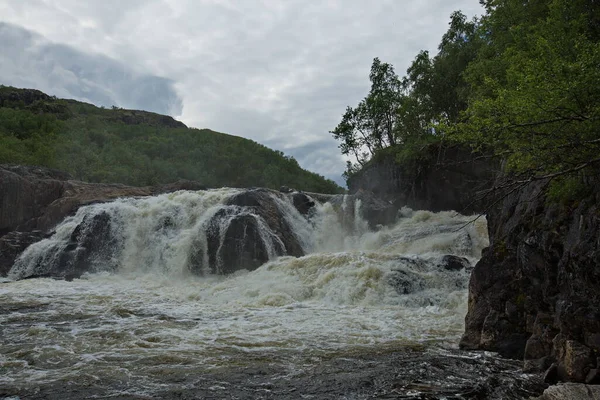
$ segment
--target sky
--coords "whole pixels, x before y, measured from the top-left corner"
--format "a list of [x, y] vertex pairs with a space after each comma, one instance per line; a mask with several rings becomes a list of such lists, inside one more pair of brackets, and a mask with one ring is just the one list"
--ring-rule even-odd
[[338, 124], [347, 106], [355, 106], [369, 91], [369, 70], [374, 56], [393, 65], [400, 76], [421, 49], [435, 53], [453, 11], [461, 10], [470, 18], [483, 12], [478, 0], [235, 0], [0, 0], [0, 84], [39, 89], [57, 97], [73, 98], [98, 105], [140, 109], [171, 115], [192, 127], [206, 128], [248, 138], [295, 157], [303, 167], [341, 183], [346, 163], [329, 131]]

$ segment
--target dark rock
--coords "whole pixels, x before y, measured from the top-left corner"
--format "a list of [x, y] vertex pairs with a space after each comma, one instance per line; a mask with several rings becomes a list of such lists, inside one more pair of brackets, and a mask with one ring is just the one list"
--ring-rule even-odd
[[552, 354], [553, 346], [553, 340], [559, 332], [553, 326], [553, 316], [542, 312], [537, 314], [531, 330], [532, 334], [525, 345], [524, 356], [525, 364], [527, 372], [539, 372], [548, 369], [548, 363], [555, 359], [548, 355]]
[[424, 290], [425, 285], [422, 279], [416, 274], [401, 270], [395, 270], [387, 275], [387, 283], [395, 289], [397, 293], [402, 295], [407, 294], [413, 293]]
[[[524, 358], [529, 369], [536, 365], [541, 368], [551, 360], [556, 360], [558, 379], [584, 382], [592, 369], [597, 367], [595, 355], [600, 353], [600, 250], [598, 240], [600, 236], [600, 196], [596, 193], [570, 206], [553, 203], [546, 196], [547, 182], [536, 182], [507, 196], [488, 212], [487, 218], [491, 246], [484, 251], [481, 259], [474, 268], [469, 285], [469, 307], [465, 322], [465, 333], [460, 343], [463, 348], [497, 351], [512, 357]], [[512, 351], [505, 352], [508, 344]]]
[[[274, 234], [280, 239], [284, 246], [286, 255], [299, 257], [304, 255], [304, 251], [297, 238], [286, 220], [283, 216], [274, 199], [272, 196], [281, 196], [279, 193], [265, 189], [256, 189], [254, 190], [248, 190], [230, 198], [226, 201], [226, 205], [246, 207], [254, 213], [262, 218]], [[284, 202], [284, 199], [280, 197]]]
[[556, 363], [554, 363], [545, 371], [544, 375], [544, 379], [543, 377], [545, 383], [554, 384], [558, 382], [558, 367]]
[[[220, 210], [211, 218], [206, 229], [207, 233], [206, 249], [199, 246], [196, 253], [192, 256], [190, 269], [194, 272], [201, 274], [206, 271], [218, 274], [228, 274], [240, 270], [254, 270], [270, 260], [270, 256], [290, 255], [299, 257], [305, 254], [297, 238], [278, 207], [274, 196], [283, 196], [276, 192], [264, 189], [253, 189], [245, 191], [230, 198], [226, 202], [227, 207]], [[207, 255], [206, 261], [202, 255], [205, 251]]]
[[84, 272], [96, 272], [100, 270], [113, 270], [117, 267], [111, 263], [113, 256], [120, 245], [119, 240], [112, 235], [111, 228], [110, 216], [107, 212], [102, 212], [90, 218], [84, 218], [81, 224], [76, 227], [72, 234], [70, 239], [72, 246], [63, 253], [59, 259], [59, 263], [55, 267], [54, 276], [64, 276], [67, 280], [80, 277]]
[[[269, 254], [267, 250], [267, 245], [261, 236], [257, 218], [252, 215], [246, 214], [230, 216], [225, 215], [224, 209], [213, 220], [213, 225], [209, 227], [208, 249], [209, 261], [212, 272], [218, 274], [229, 274], [241, 269], [254, 270], [269, 260]], [[230, 219], [225, 225], [224, 232], [221, 232], [221, 219]], [[283, 255], [282, 247], [277, 247], [277, 255]]]
[[280, 192], [285, 193], [292, 193], [293, 191], [292, 189], [287, 186], [281, 186], [279, 190]]
[[600, 386], [595, 386], [571, 383], [565, 383], [551, 386], [544, 391], [541, 397], [538, 398], [541, 400], [596, 400], [600, 399]]
[[388, 201], [381, 200], [372, 192], [360, 190], [355, 195], [337, 195], [326, 200], [335, 207], [334, 208], [338, 213], [343, 226], [350, 231], [355, 227], [355, 222], [357, 217], [356, 213], [358, 212], [359, 216], [367, 222], [370, 229], [375, 230], [383, 226], [395, 222], [398, 209]]
[[[59, 171], [42, 167], [14, 165], [0, 165], [0, 276], [5, 276], [20, 253], [29, 245], [40, 239], [66, 217], [75, 213], [78, 208], [84, 205], [107, 201], [121, 197], [130, 197], [147, 196], [180, 190], [200, 190], [204, 188], [201, 184], [191, 181], [179, 181], [172, 184], [153, 187], [132, 187], [116, 184], [92, 184], [72, 180], [69, 174]], [[42, 231], [42, 235], [35, 233], [25, 236], [29, 232]]]
[[600, 383], [600, 369], [594, 368], [595, 369], [590, 369], [590, 370], [586, 377], [585, 382], [587, 384], [594, 384], [596, 385]]
[[361, 215], [368, 223], [371, 229], [375, 229], [381, 225], [387, 225], [395, 222], [398, 209], [391, 202], [380, 199], [372, 192], [363, 190], [359, 190], [354, 195], [355, 199], [360, 201], [360, 208], [359, 208]]
[[6, 87], [3, 87], [3, 89], [0, 93], [0, 107], [10, 107], [16, 103], [20, 105], [27, 106], [39, 101], [46, 101], [51, 99], [50, 96], [38, 90], [32, 89], [22, 89]]
[[313, 210], [315, 206], [315, 202], [311, 198], [305, 194], [300, 192], [294, 192], [291, 196], [292, 201], [295, 208], [303, 215], [309, 215]]
[[373, 192], [377, 198], [390, 202], [398, 207], [405, 206], [415, 209], [424, 209], [433, 211], [454, 210], [464, 213], [471, 213], [485, 210], [484, 203], [472, 200], [478, 198], [477, 193], [483, 189], [490, 187], [498, 172], [498, 164], [484, 157], [479, 157], [469, 149], [456, 146], [444, 147], [435, 145], [423, 149], [420, 159], [401, 162], [397, 161], [394, 153], [379, 156], [377, 160], [369, 163], [357, 173], [352, 175], [348, 181], [349, 193], [354, 194], [361, 190]]
[[14, 231], [0, 237], [0, 276], [6, 276], [17, 257], [30, 245], [41, 240], [45, 237], [44, 233], [40, 231], [22, 232]]
[[469, 269], [471, 266], [470, 262], [466, 258], [453, 255], [444, 255], [441, 260], [441, 266], [446, 270], [455, 271], [459, 271], [465, 269]]

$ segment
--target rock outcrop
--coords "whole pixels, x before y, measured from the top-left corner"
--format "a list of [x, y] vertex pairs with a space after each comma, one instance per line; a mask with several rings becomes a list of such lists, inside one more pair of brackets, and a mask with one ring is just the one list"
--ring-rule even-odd
[[[212, 273], [227, 274], [243, 269], [253, 271], [266, 262], [273, 256], [289, 255], [298, 257], [304, 255], [304, 251], [298, 239], [276, 203], [276, 198], [283, 195], [277, 192], [265, 189], [251, 189], [229, 198], [226, 202], [227, 207], [220, 210], [212, 217], [207, 230], [207, 248], [209, 268]], [[299, 212], [308, 210], [305, 204], [301, 204]], [[201, 266], [196, 266], [195, 270], [202, 270]]]
[[566, 383], [557, 385], [551, 386], [545, 390], [539, 400], [595, 400], [600, 399], [600, 386], [595, 386], [571, 383]]
[[351, 195], [360, 191], [372, 192], [378, 198], [395, 205], [397, 210], [404, 205], [414, 209], [424, 209], [432, 211], [455, 210], [465, 214], [482, 211], [483, 203], [474, 201], [478, 196], [478, 192], [489, 187], [498, 172], [498, 165], [486, 158], [473, 155], [470, 150], [455, 146], [447, 147], [431, 146], [423, 150], [420, 159], [398, 162], [395, 158], [395, 154], [381, 154], [348, 180], [348, 185]]
[[66, 217], [75, 213], [78, 208], [84, 205], [112, 200], [121, 197], [149, 196], [179, 190], [198, 190], [206, 188], [197, 182], [189, 181], [179, 181], [173, 184], [151, 187], [133, 187], [115, 184], [94, 184], [72, 180], [67, 173], [42, 167], [9, 165], [0, 165], [0, 276], [5, 276], [16, 258], [26, 247], [44, 237], [49, 231]]
[[591, 196], [568, 206], [556, 204], [549, 201], [546, 194], [546, 182], [536, 182], [505, 198], [500, 205], [488, 213], [490, 244], [472, 273], [469, 288], [469, 305], [464, 336], [461, 341], [461, 348], [496, 351], [505, 356], [524, 359], [527, 371], [546, 370], [546, 381], [560, 380], [593, 383], [599, 382], [600, 326], [600, 195]]

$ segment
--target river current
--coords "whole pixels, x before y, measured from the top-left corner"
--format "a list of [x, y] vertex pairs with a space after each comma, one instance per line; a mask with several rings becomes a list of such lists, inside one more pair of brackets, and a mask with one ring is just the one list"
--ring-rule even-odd
[[[240, 271], [230, 276], [193, 275], [187, 266], [190, 252], [198, 245], [204, 223], [238, 190], [224, 189], [195, 192], [184, 191], [144, 199], [125, 199], [84, 207], [57, 227], [55, 235], [28, 248], [0, 286], [0, 397], [13, 398], [348, 398], [396, 397], [419, 398], [468, 398], [469, 386], [475, 387], [480, 377], [505, 374], [506, 382], [526, 382], [529, 378], [517, 372], [517, 365], [488, 354], [466, 353], [457, 350], [466, 312], [470, 269], [446, 270], [441, 260], [444, 255], [461, 256], [474, 265], [487, 243], [486, 219], [446, 212], [400, 210], [395, 224], [372, 231], [356, 211], [351, 221], [344, 217], [345, 207], [360, 207], [360, 203], [318, 204], [310, 219], [301, 216], [290, 203], [279, 200], [279, 206], [307, 254], [303, 257], [274, 257], [255, 271]], [[17, 280], [27, 271], [48, 261], [85, 216], [107, 211], [117, 223], [120, 250], [112, 255], [110, 270], [86, 275], [70, 282], [43, 278]], [[167, 230], [158, 227], [167, 216], [171, 222]]]

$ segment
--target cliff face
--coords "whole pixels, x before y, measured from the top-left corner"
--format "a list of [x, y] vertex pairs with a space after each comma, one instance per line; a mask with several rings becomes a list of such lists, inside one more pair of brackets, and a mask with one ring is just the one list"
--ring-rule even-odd
[[57, 224], [67, 216], [75, 212], [80, 206], [126, 196], [147, 196], [177, 190], [195, 190], [204, 189], [203, 185], [190, 181], [180, 181], [173, 184], [151, 187], [136, 187], [114, 184], [91, 184], [73, 180], [67, 173], [42, 167], [26, 166], [0, 165], [0, 276], [5, 276], [16, 258], [26, 247], [42, 238]]
[[363, 190], [373, 192], [377, 197], [391, 202], [398, 207], [406, 206], [416, 209], [425, 209], [433, 211], [454, 210], [467, 214], [482, 210], [482, 204], [474, 201], [478, 197], [477, 193], [490, 185], [496, 175], [498, 166], [487, 159], [474, 157], [469, 150], [458, 147], [440, 148], [434, 145], [424, 150], [421, 158], [415, 161], [397, 162], [394, 154], [381, 155], [348, 180], [348, 186], [351, 194]]
[[461, 341], [461, 348], [495, 351], [505, 356], [524, 360], [524, 368], [528, 371], [546, 371], [546, 378], [549, 382], [560, 380], [593, 383], [600, 383], [600, 191], [567, 207], [548, 200], [546, 182], [537, 182], [513, 193], [487, 211], [484, 203], [471, 203], [478, 192], [490, 186], [498, 172], [496, 166], [483, 159], [469, 159], [467, 152], [458, 148], [452, 148], [439, 155], [431, 154], [425, 162], [397, 164], [392, 156], [372, 162], [348, 182], [351, 192], [371, 191], [396, 205], [435, 210], [452, 209], [463, 212], [486, 212], [490, 243], [472, 274], [469, 289], [469, 302], [464, 336]]
[[487, 216], [490, 238], [490, 245], [473, 271], [469, 288], [469, 303], [465, 332], [461, 342], [463, 348], [497, 351], [506, 356], [524, 359], [526, 371], [547, 370], [547, 381], [562, 380], [595, 383], [599, 382], [600, 319], [600, 194], [590, 197], [570, 207], [548, 203], [545, 182], [538, 182], [505, 198], [499, 206], [489, 212]]

